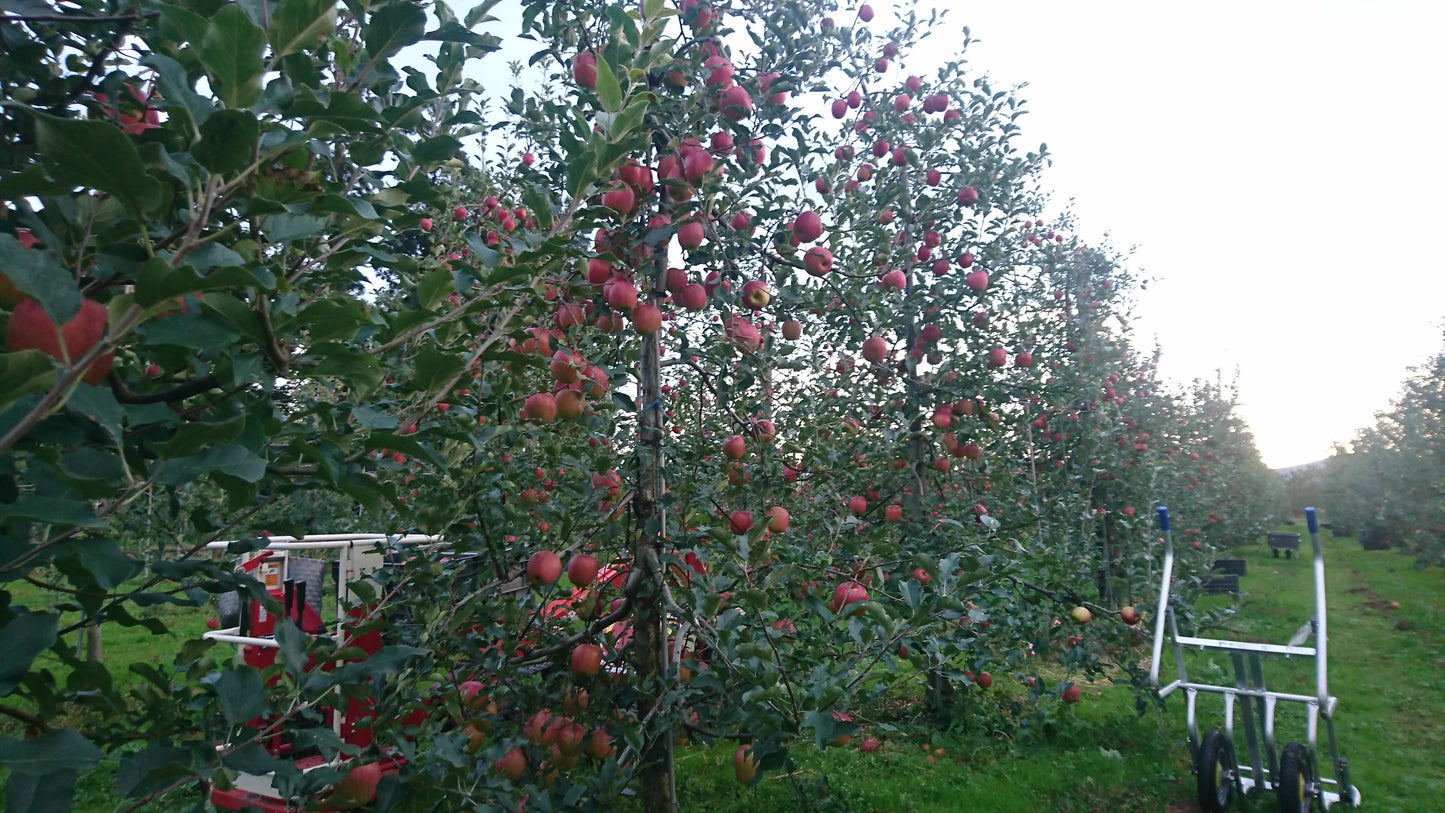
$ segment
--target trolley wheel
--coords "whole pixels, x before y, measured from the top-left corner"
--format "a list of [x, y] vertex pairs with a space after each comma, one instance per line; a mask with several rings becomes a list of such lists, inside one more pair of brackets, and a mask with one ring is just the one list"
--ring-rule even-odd
[[1238, 772], [1231, 742], [1222, 731], [1214, 730], [1205, 734], [1201, 743], [1196, 768], [1198, 796], [1200, 807], [1206, 813], [1223, 813], [1230, 803]]
[[1279, 558], [1280, 552], [1278, 549], [1272, 549], [1271, 553], [1273, 558]]
[[1296, 742], [1289, 742], [1283, 749], [1279, 765], [1279, 773], [1276, 789], [1281, 813], [1310, 813], [1314, 806], [1318, 788], [1309, 752], [1303, 744]]

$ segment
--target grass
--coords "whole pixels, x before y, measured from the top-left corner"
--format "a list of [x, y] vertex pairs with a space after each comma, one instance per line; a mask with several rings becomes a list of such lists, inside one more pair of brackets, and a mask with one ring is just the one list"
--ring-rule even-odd
[[[899, 721], [895, 731], [874, 727], [847, 746], [820, 752], [804, 741], [791, 747], [795, 772], [768, 771], [754, 788], [741, 787], [732, 777], [733, 744], [689, 745], [676, 751], [679, 792], [682, 810], [795, 813], [805, 798], [819, 807], [865, 811], [1133, 811], [1154, 813], [1197, 810], [1185, 736], [1183, 696], [1170, 697], [1165, 708], [1138, 717], [1127, 686], [1082, 686], [1082, 703], [1060, 710], [1048, 730], [1009, 741], [975, 733], [940, 734]], [[1340, 700], [1337, 722], [1341, 748], [1368, 810], [1426, 813], [1440, 809], [1445, 783], [1437, 755], [1445, 751], [1445, 581], [1440, 570], [1416, 571], [1410, 558], [1386, 551], [1365, 551], [1352, 539], [1334, 539], [1325, 533], [1331, 693]], [[1274, 559], [1261, 539], [1234, 551], [1249, 564], [1236, 603], [1238, 611], [1229, 629], [1207, 633], [1221, 637], [1283, 643], [1313, 611], [1313, 575], [1309, 559]], [[107, 628], [106, 659], [113, 664], [167, 657], [179, 641], [159, 642], [143, 629]], [[75, 811], [114, 811], [114, 766], [104, 766], [80, 778]], [[1313, 694], [1313, 662], [1272, 658], [1264, 664], [1270, 688]], [[1197, 652], [1189, 657], [1191, 676], [1212, 683], [1233, 681], [1229, 658]], [[1304, 739], [1303, 706], [1282, 703], [1277, 718], [1278, 742]], [[181, 635], [200, 635], [207, 610], [167, 618]], [[1222, 724], [1222, 701], [1202, 696], [1199, 706], [1202, 730]], [[1258, 793], [1236, 810], [1278, 810], [1274, 799]], [[882, 751], [864, 755], [857, 746], [867, 735], [882, 741]], [[990, 691], [996, 696], [1012, 690], [1000, 679]], [[149, 809], [177, 809], [182, 804], [173, 799]], [[1172, 674], [1172, 657], [1163, 673]]]
[[[924, 738], [875, 734], [885, 745], [879, 754], [863, 754], [854, 746], [820, 753], [805, 742], [792, 748], [799, 769], [793, 777], [770, 773], [752, 789], [739, 786], [732, 776], [732, 745], [685, 748], [678, 753], [679, 792], [685, 809], [715, 811], [798, 811], [797, 785], [808, 795], [860, 811], [1198, 811], [1188, 753], [1183, 696], [1171, 696], [1165, 708], [1137, 718], [1127, 687], [1088, 687], [1053, 741], [1030, 744], [956, 735], [930, 743], [945, 748], [946, 757], [929, 760], [920, 747]], [[1362, 809], [1422, 813], [1440, 810], [1445, 784], [1437, 755], [1445, 751], [1445, 581], [1440, 570], [1415, 571], [1412, 559], [1387, 551], [1363, 551], [1354, 540], [1325, 535], [1329, 691], [1338, 698], [1337, 729], [1342, 754], [1350, 761], [1352, 782], [1362, 790]], [[1207, 633], [1218, 637], [1284, 643], [1315, 610], [1311, 559], [1274, 559], [1261, 539], [1233, 552], [1249, 562], [1238, 599], [1208, 599], [1235, 602], [1238, 611], [1228, 629]], [[1314, 694], [1314, 661], [1269, 657], [1263, 666], [1270, 689]], [[1230, 658], [1197, 652], [1187, 657], [1191, 676], [1200, 682], [1233, 683]], [[1305, 739], [1305, 706], [1281, 703], [1276, 716], [1277, 743]], [[1222, 726], [1223, 702], [1216, 696], [1202, 696], [1199, 702], [1200, 731]], [[1257, 792], [1234, 809], [1251, 811], [1278, 810], [1273, 796]], [[1308, 552], [1308, 535], [1300, 525], [1278, 529], [1300, 532]], [[1173, 674], [1172, 658], [1166, 652], [1165, 681]], [[1243, 750], [1243, 730], [1237, 716], [1236, 735]], [[811, 786], [827, 776], [826, 790]], [[1321, 748], [1328, 748], [1322, 723]]]

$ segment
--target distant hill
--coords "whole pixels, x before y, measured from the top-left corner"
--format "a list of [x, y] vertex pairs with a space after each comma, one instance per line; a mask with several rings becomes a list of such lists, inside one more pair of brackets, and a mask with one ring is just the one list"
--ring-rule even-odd
[[1320, 460], [1314, 462], [1293, 466], [1275, 469], [1273, 471], [1283, 479], [1287, 480], [1300, 473], [1321, 470], [1326, 464], [1327, 460]]

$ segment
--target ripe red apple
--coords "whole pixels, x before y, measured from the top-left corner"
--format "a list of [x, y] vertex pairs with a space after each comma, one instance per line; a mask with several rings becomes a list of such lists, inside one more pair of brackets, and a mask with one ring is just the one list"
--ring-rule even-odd
[[987, 288], [989, 280], [988, 274], [981, 269], [976, 269], [965, 275], [965, 283], [970, 290], [978, 291], [982, 291]]
[[836, 99], [831, 104], [831, 112], [834, 117], [840, 119], [844, 117], [847, 113], [848, 107], [846, 99]]
[[382, 776], [382, 769], [379, 763], [370, 763], [350, 768], [345, 775], [333, 788], [335, 800], [347, 805], [361, 805], [369, 802], [376, 797], [376, 788]]
[[585, 588], [593, 583], [599, 570], [600, 565], [596, 558], [588, 554], [575, 554], [569, 561], [567, 567], [568, 579], [574, 587]]
[[960, 446], [960, 452], [962, 456], [970, 460], [977, 460], [981, 458], [981, 447], [976, 443], [969, 442]]
[[975, 205], [979, 199], [979, 195], [976, 189], [971, 186], [963, 187], [958, 193], [957, 198], [959, 204], [970, 207]]
[[636, 286], [628, 280], [618, 277], [613, 277], [604, 287], [604, 299], [613, 310], [628, 312], [632, 311], [638, 304], [638, 292]]
[[[53, 321], [35, 301], [26, 299], [17, 304], [11, 314], [7, 330], [7, 344], [11, 352], [33, 349], [62, 361], [78, 359], [104, 338], [108, 310], [101, 303], [85, 298], [76, 314], [57, 331]], [[87, 369], [82, 378], [86, 383], [96, 385], [103, 381], [113, 362], [113, 353], [98, 357]]]
[[585, 747], [586, 754], [596, 760], [603, 760], [615, 755], [616, 750], [612, 743], [612, 737], [603, 729], [594, 729], [588, 736]]
[[901, 270], [893, 270], [883, 275], [880, 281], [880, 285], [886, 290], [895, 290], [902, 291], [906, 289], [907, 285], [907, 281], [906, 274]]
[[854, 496], [848, 500], [848, 506], [851, 513], [855, 515], [861, 515], [866, 513], [868, 508], [867, 499], [862, 496]]
[[751, 746], [744, 744], [737, 747], [734, 757], [735, 777], [740, 784], [748, 785], [753, 781], [759, 769], [759, 762], [749, 751]]
[[502, 757], [493, 762], [493, 770], [504, 775], [508, 780], [515, 781], [521, 778], [527, 767], [527, 762], [525, 753], [521, 747], [517, 746], [512, 748]]
[[543, 550], [533, 553], [528, 561], [526, 569], [526, 581], [533, 586], [549, 585], [557, 581], [562, 571], [562, 563], [560, 557], [554, 552], [547, 550]]
[[580, 53], [574, 58], [572, 65], [572, 74], [574, 82], [580, 86], [591, 89], [595, 89], [597, 76], [597, 60], [595, 54], [589, 51]]
[[1077, 606], [1071, 610], [1070, 617], [1074, 620], [1076, 624], [1083, 625], [1090, 623], [1092, 615], [1088, 608], [1081, 606]]
[[761, 348], [762, 343], [761, 334], [756, 326], [739, 316], [732, 316], [724, 323], [724, 332], [729, 342], [747, 352], [755, 352]]
[[752, 215], [746, 211], [741, 211], [736, 213], [730, 218], [729, 223], [730, 227], [737, 231], [745, 231], [750, 230]]
[[749, 512], [742, 510], [734, 510], [728, 514], [728, 519], [730, 530], [735, 534], [746, 534], [753, 526], [753, 521]]
[[1134, 606], [1130, 605], [1122, 608], [1120, 612], [1120, 618], [1123, 623], [1129, 626], [1133, 626], [1137, 624], [1141, 621], [1141, 617]]
[[704, 224], [696, 220], [690, 220], [678, 226], [677, 232], [678, 243], [682, 248], [691, 250], [699, 247], [703, 241], [705, 236]]
[[752, 310], [760, 310], [769, 303], [771, 296], [766, 284], [760, 280], [751, 280], [744, 284], [742, 299], [745, 305]]
[[602, 196], [602, 204], [607, 207], [624, 216], [631, 212], [636, 201], [636, 197], [632, 187], [625, 184], [619, 184], [604, 192]]
[[875, 739], [866, 739], [861, 742], [860, 747], [860, 751], [864, 753], [874, 753], [881, 750], [881, 743]]
[[426, 217], [425, 218], [421, 218], [418, 224], [419, 228], [425, 231], [430, 231], [433, 227], [434, 224], [432, 218]]
[[903, 512], [902, 505], [888, 505], [885, 509], [885, 519], [892, 522], [901, 521]]
[[1026, 351], [1020, 351], [1015, 356], [1014, 361], [1016, 366], [1026, 368], [1032, 366], [1032, 354]]
[[207, 618], [205, 623], [207, 630], [215, 630], [220, 628], [220, 623], [217, 617], [212, 616]]
[[698, 283], [691, 283], [686, 285], [679, 296], [680, 304], [689, 311], [702, 311], [706, 306], [708, 294], [704, 286]]
[[816, 240], [821, 236], [823, 229], [820, 215], [815, 211], [809, 210], [800, 213], [794, 221], [792, 229], [793, 235], [801, 242], [810, 242]]
[[799, 339], [802, 332], [802, 327], [801, 323], [795, 320], [789, 320], [782, 323], [781, 327], [781, 331], [784, 338], [791, 341]]
[[762, 443], [771, 443], [776, 436], [776, 426], [771, 420], [760, 418], [752, 421], [749, 427], [749, 434]]
[[995, 347], [989, 350], [987, 357], [987, 363], [989, 367], [996, 368], [1004, 366], [1007, 361], [1007, 352], [1001, 347]]
[[571, 655], [571, 670], [575, 674], [587, 677], [595, 676], [600, 672], [602, 657], [602, 651], [600, 647], [594, 644], [582, 643], [573, 648]]
[[742, 459], [746, 452], [746, 439], [741, 435], [733, 435], [724, 441], [722, 445], [722, 450], [725, 456], [732, 460], [738, 460]]
[[805, 268], [809, 274], [816, 276], [824, 276], [833, 270], [833, 257], [831, 251], [821, 246], [815, 246], [808, 249], [804, 257]]
[[584, 413], [586, 404], [583, 395], [579, 390], [569, 389], [563, 389], [554, 394], [557, 410], [557, 416], [566, 420], [573, 420], [579, 417]]
[[1062, 697], [1064, 703], [1069, 704], [1074, 704], [1079, 702], [1079, 688], [1075, 685], [1071, 684], [1064, 690]]
[[790, 519], [790, 515], [788, 511], [781, 506], [772, 506], [765, 511], [765, 516], [768, 517], [768, 526], [770, 530], [776, 533], [782, 533], [786, 531], [789, 525]]
[[633, 311], [632, 318], [634, 326], [639, 333], [646, 335], [654, 334], [660, 329], [662, 321], [662, 313], [658, 307], [649, 303], [645, 303], [636, 306]]
[[872, 20], [874, 16], [874, 11], [870, 5], [865, 4], [858, 10], [858, 16], [861, 21], [868, 22]]
[[864, 341], [861, 349], [861, 354], [863, 358], [874, 364], [880, 363], [887, 357], [888, 351], [887, 341], [880, 337], [875, 336], [869, 338]]
[[522, 412], [524, 417], [542, 423], [550, 423], [556, 420], [558, 412], [558, 406], [555, 397], [549, 393], [542, 392], [530, 395], [525, 399]]
[[566, 349], [556, 351], [549, 364], [550, 371], [554, 379], [560, 384], [572, 384], [580, 380], [580, 368], [586, 362]]
[[[855, 581], [842, 582], [836, 587], [831, 601], [828, 606], [831, 611], [839, 615], [856, 616], [862, 614], [864, 610], [863, 604], [868, 600], [868, 592], [863, 585]], [[842, 612], [851, 605], [856, 605], [846, 613]]]
[[979, 673], [975, 679], [975, 683], [982, 689], [988, 689], [992, 683], [992, 679], [989, 672], [984, 671]]

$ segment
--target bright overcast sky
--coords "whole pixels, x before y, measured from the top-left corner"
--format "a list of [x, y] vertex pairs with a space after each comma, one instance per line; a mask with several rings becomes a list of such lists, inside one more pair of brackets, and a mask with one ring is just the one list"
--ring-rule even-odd
[[[1445, 214], [1444, 48], [1445, 0], [1386, 2], [1318, 0], [1215, 0], [1205, 3], [1050, 0], [938, 0], [949, 12], [943, 29], [907, 57], [903, 69], [924, 75], [954, 54], [961, 25], [972, 29], [969, 63], [1002, 85], [1024, 83], [1030, 114], [1021, 121], [1028, 149], [1047, 142], [1055, 162], [1043, 178], [1060, 211], [1071, 201], [1083, 237], [1133, 251], [1132, 265], [1155, 282], [1140, 297], [1135, 342], [1145, 352], [1160, 344], [1162, 375], [1178, 382], [1217, 376], [1238, 383], [1241, 408], [1267, 464], [1281, 468], [1322, 459], [1389, 405], [1409, 371], [1445, 348], [1445, 268], [1438, 239]], [[509, 1], [496, 12], [504, 19], [489, 29], [508, 39], [517, 32], [516, 12]], [[534, 50], [517, 43], [487, 63], [491, 71]], [[874, 30], [887, 30], [890, 2], [875, 0]], [[851, 9], [835, 15], [840, 25], [853, 24]]]
[[[1411, 368], [1445, 348], [1445, 267], [1437, 239], [1445, 216], [1445, 90], [1445, 52], [1437, 38], [1445, 26], [1445, 2], [1070, 2], [1034, 1], [945, 3], [953, 24], [968, 25], [977, 41], [967, 54], [973, 66], [1007, 83], [1024, 83], [1030, 114], [1022, 122], [1028, 141], [1048, 143], [1055, 162], [1044, 178], [1062, 208], [1071, 197], [1082, 235], [1095, 240], [1107, 232], [1116, 248], [1137, 247], [1132, 263], [1157, 281], [1140, 298], [1136, 340], [1145, 350], [1157, 338], [1162, 348], [1161, 371], [1175, 381], [1238, 372], [1241, 406], [1267, 464], [1280, 468], [1321, 459], [1388, 405]], [[925, 40], [934, 49], [953, 38]]]

